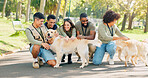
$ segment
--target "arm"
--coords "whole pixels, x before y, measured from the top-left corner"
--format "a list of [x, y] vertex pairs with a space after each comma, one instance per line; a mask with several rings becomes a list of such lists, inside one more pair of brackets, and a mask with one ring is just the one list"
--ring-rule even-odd
[[65, 37], [68, 35], [64, 32], [63, 27], [60, 27], [59, 29], [60, 35], [64, 36]]
[[31, 35], [31, 31], [28, 29], [25, 30], [26, 34], [26, 35], [30, 43], [33, 44], [40, 45], [41, 46], [42, 41], [35, 40], [32, 34]]
[[76, 29], [74, 27], [72, 30], [72, 36], [75, 37], [76, 37]]

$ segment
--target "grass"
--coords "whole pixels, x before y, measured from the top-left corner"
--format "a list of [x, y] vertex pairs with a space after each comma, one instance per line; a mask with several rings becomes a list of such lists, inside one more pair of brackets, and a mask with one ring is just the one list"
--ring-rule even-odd
[[122, 33], [131, 39], [132, 39], [141, 40], [139, 41], [146, 39], [148, 39], [148, 33], [144, 33], [144, 30], [142, 29], [135, 29], [131, 30], [128, 30], [122, 31]]
[[[0, 18], [0, 53], [4, 53], [10, 51], [16, 50], [17, 49], [21, 49], [27, 45], [28, 43], [26, 36], [24, 31], [20, 31], [16, 32], [13, 28], [12, 23], [11, 21], [6, 19], [7, 18]], [[23, 25], [25, 28], [30, 25], [28, 24], [24, 24]]]
[[[3, 53], [10, 51], [17, 50], [15, 49], [20, 49], [24, 47], [29, 43], [27, 39], [24, 31], [22, 31], [16, 32], [13, 28], [12, 23], [11, 21], [6, 19], [7, 18], [0, 18], [0, 56], [2, 52]], [[148, 33], [143, 33], [143, 30], [141, 29], [132, 29], [134, 30], [130, 30], [122, 31], [122, 33], [131, 39], [133, 39], [140, 40], [140, 41], [144, 39], [148, 38]], [[30, 23], [25, 23], [23, 18], [21, 21], [23, 25], [25, 28], [29, 26], [30, 25], [32, 24]]]

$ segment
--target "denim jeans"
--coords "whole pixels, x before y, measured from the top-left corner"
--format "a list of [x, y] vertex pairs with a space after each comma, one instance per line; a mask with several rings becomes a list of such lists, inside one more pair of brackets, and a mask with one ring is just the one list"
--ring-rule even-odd
[[104, 43], [100, 46], [102, 47], [96, 47], [96, 50], [94, 54], [93, 60], [93, 64], [97, 65], [101, 64], [104, 56], [105, 52], [108, 52], [110, 56], [111, 59], [113, 59], [113, 57], [116, 51], [116, 45], [114, 41], [112, 41], [106, 44]]

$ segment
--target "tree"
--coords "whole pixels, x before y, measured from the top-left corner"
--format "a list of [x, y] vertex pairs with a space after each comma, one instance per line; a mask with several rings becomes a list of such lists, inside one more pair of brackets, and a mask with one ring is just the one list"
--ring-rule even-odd
[[8, 0], [5, 0], [4, 3], [3, 7], [2, 18], [4, 17], [6, 7], [7, 1]]
[[148, 32], [148, 0], [147, 3], [147, 7], [146, 20], [146, 24], [144, 33]]
[[58, 22], [59, 10], [60, 10], [61, 0], [59, 0], [58, 6], [56, 14], [56, 24]]
[[65, 14], [66, 10], [67, 0], [65, 0], [65, 4], [63, 14], [63, 18], [65, 18], [66, 14], [65, 16], [66, 12]]
[[46, 1], [47, 0], [41, 0], [40, 5], [39, 13], [40, 12], [44, 14], [44, 9]]
[[28, 0], [27, 8], [26, 13], [26, 18], [25, 22], [28, 22], [29, 20], [29, 16], [30, 8], [31, 0]]

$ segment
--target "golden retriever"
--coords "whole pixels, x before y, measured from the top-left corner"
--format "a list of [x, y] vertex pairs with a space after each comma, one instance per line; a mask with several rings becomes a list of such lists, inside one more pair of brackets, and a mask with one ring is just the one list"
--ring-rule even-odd
[[[54, 41], [53, 42], [51, 45], [50, 49], [54, 51], [55, 53], [56, 51], [57, 57], [57, 62], [55, 66], [54, 67], [54, 68], [58, 68], [61, 62], [61, 59], [64, 53], [65, 54], [71, 53], [75, 51], [76, 48], [78, 52], [78, 53], [82, 59], [82, 66], [81, 64], [80, 68], [84, 68], [84, 66], [87, 66], [89, 62], [89, 59], [88, 52], [89, 54], [88, 45], [90, 43], [96, 46], [100, 47], [102, 43], [101, 42], [100, 40], [93, 40], [79, 39], [75, 38], [74, 40], [68, 40], [69, 39], [64, 37], [58, 36], [56, 38], [55, 34], [58, 32], [55, 30], [49, 29], [47, 33], [49, 36], [50, 34], [51, 39], [52, 37]], [[86, 59], [86, 64], [85, 62]], [[65, 40], [66, 38], [67, 40]]]

